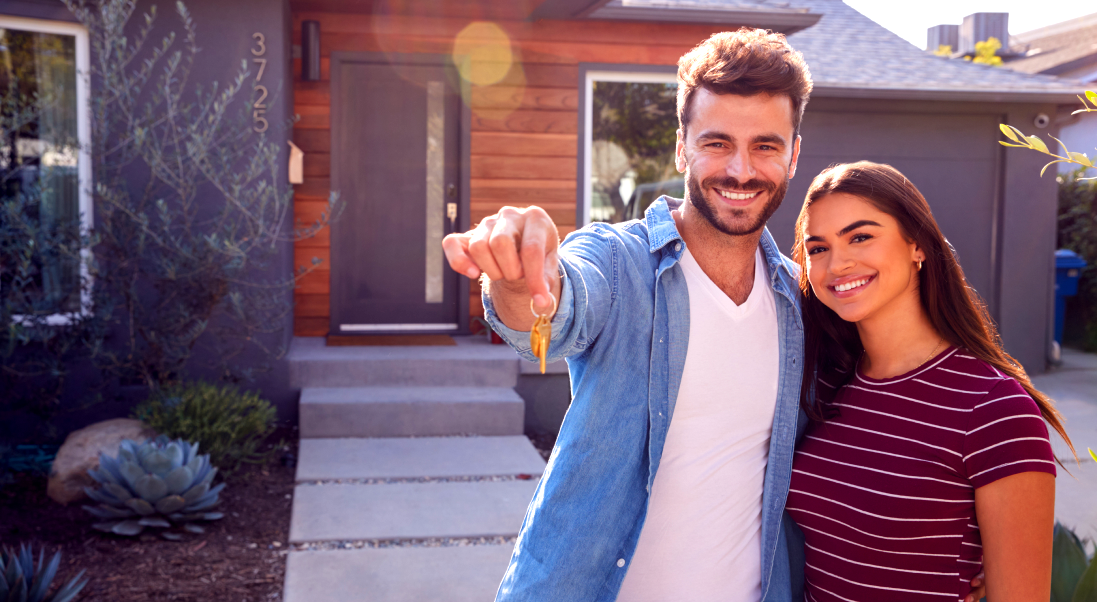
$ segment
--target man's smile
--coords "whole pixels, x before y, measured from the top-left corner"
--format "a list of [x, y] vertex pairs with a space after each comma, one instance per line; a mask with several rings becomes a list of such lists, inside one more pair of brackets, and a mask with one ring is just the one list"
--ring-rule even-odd
[[739, 192], [728, 190], [718, 189], [717, 187], [716, 192], [726, 199], [735, 200], [747, 200], [752, 199], [762, 192], [760, 191], [747, 191]]

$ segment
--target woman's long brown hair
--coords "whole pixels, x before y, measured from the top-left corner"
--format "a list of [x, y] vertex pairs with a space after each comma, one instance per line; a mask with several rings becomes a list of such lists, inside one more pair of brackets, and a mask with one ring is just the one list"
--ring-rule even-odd
[[926, 257], [919, 275], [920, 300], [933, 326], [950, 344], [961, 347], [1006, 375], [1015, 379], [1036, 402], [1044, 419], [1055, 429], [1074, 452], [1074, 447], [1063, 426], [1061, 417], [1050, 398], [1034, 388], [1023, 367], [1003, 349], [999, 334], [981, 298], [968, 284], [950, 246], [941, 232], [924, 197], [911, 182], [892, 166], [864, 161], [830, 167], [818, 175], [810, 186], [796, 224], [793, 258], [800, 266], [800, 284], [805, 332], [805, 360], [800, 404], [811, 418], [822, 421], [833, 412], [817, 394], [816, 376], [831, 375], [846, 383], [852, 376], [863, 349], [855, 323], [843, 320], [816, 297], [809, 282], [805, 241], [808, 209], [812, 203], [832, 193], [845, 193], [860, 197], [897, 220], [906, 239], [916, 242]]

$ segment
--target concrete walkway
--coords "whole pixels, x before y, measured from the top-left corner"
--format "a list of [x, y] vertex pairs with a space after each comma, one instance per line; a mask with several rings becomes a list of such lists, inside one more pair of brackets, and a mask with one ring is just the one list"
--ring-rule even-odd
[[1078, 452], [1080, 463], [1076, 465], [1068, 447], [1052, 432], [1052, 445], [1057, 457], [1062, 461], [1071, 474], [1067, 474], [1060, 468], [1056, 481], [1056, 517], [1063, 524], [1074, 529], [1080, 537], [1097, 541], [1097, 466], [1087, 452], [1087, 447], [1093, 447], [1097, 452], [1097, 354], [1088, 354], [1064, 348], [1062, 365], [1044, 374], [1033, 377], [1033, 385], [1052, 398], [1065, 419], [1065, 426]]
[[502, 578], [527, 507], [546, 463], [523, 433], [524, 402], [515, 391], [521, 361], [509, 348], [489, 345], [483, 337], [464, 337], [447, 347], [327, 347], [322, 339], [296, 338], [288, 355], [292, 384], [302, 389], [300, 404], [300, 449], [290, 528], [290, 539], [283, 602], [341, 602], [346, 600], [479, 602], [492, 599]]

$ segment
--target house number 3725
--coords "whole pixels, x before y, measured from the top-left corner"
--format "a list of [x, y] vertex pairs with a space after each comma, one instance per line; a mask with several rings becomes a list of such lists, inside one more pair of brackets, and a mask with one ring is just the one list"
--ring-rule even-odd
[[265, 132], [270, 125], [264, 116], [267, 108], [265, 102], [269, 92], [266, 87], [260, 83], [264, 74], [267, 60], [264, 56], [266, 52], [265, 37], [262, 33], [257, 32], [252, 35], [256, 45], [251, 50], [253, 57], [252, 61], [259, 66], [255, 80], [254, 90], [258, 97], [253, 106], [253, 114], [254, 130], [259, 133]]

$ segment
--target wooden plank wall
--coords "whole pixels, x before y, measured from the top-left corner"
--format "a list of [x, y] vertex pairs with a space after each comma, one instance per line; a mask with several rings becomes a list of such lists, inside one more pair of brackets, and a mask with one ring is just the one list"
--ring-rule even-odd
[[[470, 172], [471, 188], [471, 224], [507, 205], [537, 205], [547, 210], [560, 228], [562, 237], [575, 228], [579, 81], [579, 62], [674, 65], [684, 52], [722, 27], [709, 25], [675, 25], [594, 21], [510, 21], [494, 21], [510, 38], [516, 62], [503, 80], [490, 86], [473, 87], [469, 101], [472, 111]], [[350, 51], [451, 54], [455, 37], [474, 19], [467, 17], [380, 16], [316, 10], [319, 0], [310, 0], [307, 11], [293, 12], [294, 43], [299, 44], [302, 20], [320, 21], [322, 80], [315, 82], [300, 82], [300, 60], [295, 61], [295, 112], [301, 117], [294, 127], [294, 142], [305, 151], [305, 182], [295, 188], [295, 218], [306, 224], [317, 220], [330, 190], [330, 54], [334, 51]], [[295, 265], [310, 266], [314, 256], [323, 260], [321, 267], [304, 278], [295, 294], [295, 335], [322, 336], [329, 332], [330, 238], [326, 230], [315, 238], [297, 243]], [[484, 315], [477, 285], [471, 286], [470, 315]]]

